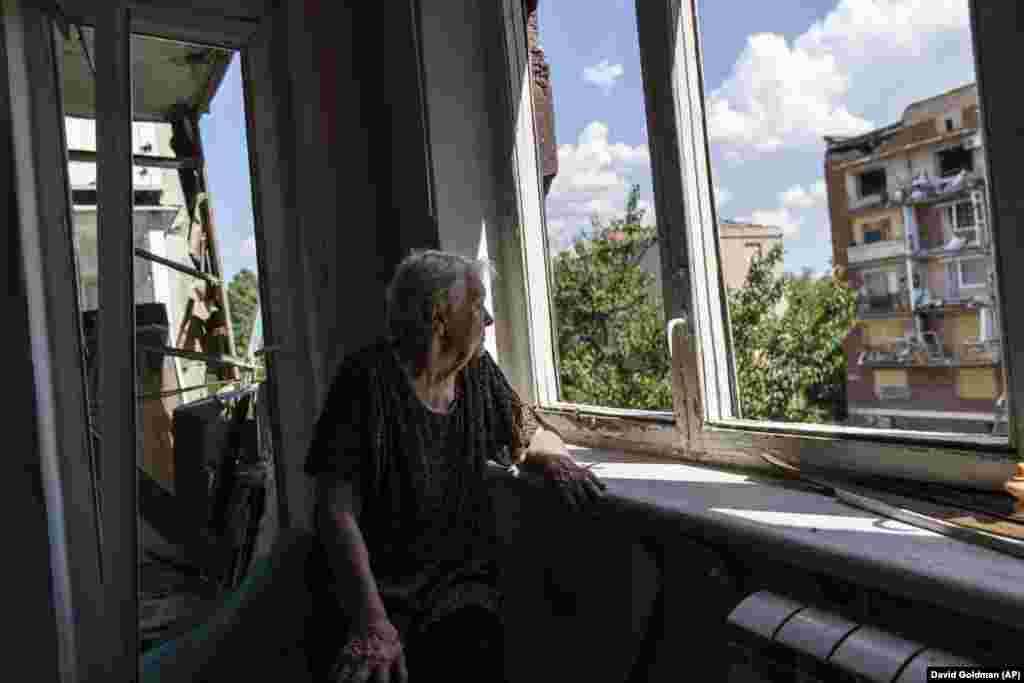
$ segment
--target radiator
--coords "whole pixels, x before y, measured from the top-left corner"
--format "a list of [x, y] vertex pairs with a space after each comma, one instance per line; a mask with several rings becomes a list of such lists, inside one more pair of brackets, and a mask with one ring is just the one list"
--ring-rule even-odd
[[919, 683], [927, 680], [926, 669], [932, 666], [973, 666], [972, 662], [948, 653], [868, 625], [854, 623], [837, 614], [806, 605], [774, 593], [763, 591], [748, 596], [730, 613], [728, 620], [730, 668], [728, 683], [782, 683]]

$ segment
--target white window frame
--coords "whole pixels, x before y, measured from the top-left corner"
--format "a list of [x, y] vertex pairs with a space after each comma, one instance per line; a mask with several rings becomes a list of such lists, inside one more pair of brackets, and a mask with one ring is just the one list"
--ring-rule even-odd
[[[109, 226], [132, 225], [132, 134], [130, 33], [229, 47], [241, 51], [251, 165], [257, 252], [261, 277], [261, 307], [267, 343], [284, 352], [267, 364], [268, 412], [278, 418], [272, 425], [276, 453], [300, 452], [306, 443], [301, 432], [309, 405], [315, 404], [309, 367], [317, 353], [304, 329], [312, 293], [307, 270], [290, 260], [301, 252], [299, 232], [264, 228], [295, 223], [287, 188], [298, 164], [283, 142], [285, 85], [290, 79], [283, 23], [261, 13], [291, 11], [242, 0], [216, 3], [202, 0], [183, 10], [159, 2], [66, 0], [59, 5], [68, 21], [95, 26], [99, 37], [93, 57], [96, 63], [97, 172], [104, 180], [99, 209], [104, 226], [98, 257], [102, 281], [100, 347], [104, 355], [99, 388], [103, 479], [92, 489], [86, 397], [80, 340], [64, 116], [60, 105], [59, 38], [53, 19], [30, 0], [0, 0], [6, 58], [0, 75], [10, 86], [11, 139], [15, 142], [14, 176], [21, 236], [32, 345], [38, 439], [50, 532], [52, 585], [61, 682], [138, 679], [138, 651], [136, 454], [138, 447], [135, 383], [122, 378], [135, 376], [134, 330], [133, 232]], [[300, 460], [278, 463], [282, 529], [309, 511], [289, 511], [286, 500], [302, 504], [307, 498]], [[276, 337], [277, 326], [290, 335]]]
[[963, 263], [971, 261], [981, 261], [984, 266], [985, 256], [973, 256], [957, 259], [956, 264], [956, 269], [959, 287], [961, 289], [977, 289], [986, 287], [988, 283], [988, 278], [986, 277], [980, 282], [972, 284], [965, 283], [963, 272], [964, 274]]
[[[940, 205], [943, 215], [944, 234], [950, 237], [957, 237], [966, 232], [973, 232], [974, 238], [971, 243], [976, 244], [980, 242], [980, 229], [976, 214], [976, 208], [971, 197], [967, 197], [950, 203]], [[973, 221], [971, 225], [967, 226], [958, 226], [957, 221], [957, 216], [958, 206], [965, 204], [970, 208]]]
[[[1010, 318], [1003, 335], [1018, 335], [1020, 349], [1011, 348], [1005, 364], [1010, 390], [1010, 440], [978, 435], [765, 422], [740, 419], [735, 399], [735, 375], [727, 349], [730, 342], [716, 245], [717, 233], [703, 105], [699, 31], [694, 0], [654, 0], [636, 3], [656, 206], [663, 262], [676, 256], [663, 243], [676, 239], [684, 254], [676, 271], [662, 266], [669, 332], [680, 340], [673, 348], [684, 351], [680, 381], [673, 380], [675, 411], [640, 411], [560, 402], [554, 392], [554, 357], [549, 318], [550, 284], [545, 277], [528, 277], [525, 295], [530, 305], [530, 349], [540, 408], [569, 433], [569, 440], [585, 445], [612, 445], [669, 454], [704, 463], [765, 467], [757, 452], [766, 451], [822, 467], [997, 490], [1014, 474], [1020, 440], [1021, 386], [1013, 372], [1015, 356], [1024, 356], [1024, 316], [1018, 325]], [[532, 118], [520, 117], [517, 133], [519, 150], [529, 150], [517, 157], [517, 193], [521, 200], [520, 226], [524, 236], [526, 259], [538, 273], [543, 272], [543, 208], [538, 197]], [[997, 80], [1008, 94], [1016, 90], [999, 70], [998, 53], [1013, 48], [1013, 36], [1002, 32], [997, 15], [1014, 10], [983, 6], [985, 22], [978, 22], [979, 2], [971, 0], [974, 47], [990, 56], [991, 66], [979, 59], [979, 81]], [[1009, 183], [1004, 187], [990, 182], [994, 247], [1012, 254], [1013, 241], [998, 237], [998, 224], [1016, 225], [1024, 219], [1024, 212], [1010, 200], [1019, 189]], [[525, 45], [518, 0], [503, 0], [506, 16], [506, 44]], [[985, 129], [989, 141], [1017, 137], [1009, 120], [998, 130]], [[983, 125], [990, 126], [996, 93], [982, 90], [982, 111], [988, 114]], [[1008, 254], [999, 269], [1001, 291], [1012, 285]], [[988, 169], [999, 169], [999, 156], [990, 154]], [[1015, 177], [1012, 160], [1005, 161], [1006, 172]], [[675, 435], [666, 434], [665, 423], [675, 424]], [[999, 204], [999, 191], [1007, 192], [1005, 203]], [[674, 282], [665, 281], [666, 274], [679, 278]]]

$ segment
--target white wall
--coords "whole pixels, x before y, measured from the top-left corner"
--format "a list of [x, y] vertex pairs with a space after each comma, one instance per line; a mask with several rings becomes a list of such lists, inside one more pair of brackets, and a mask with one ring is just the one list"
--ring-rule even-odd
[[[497, 181], [492, 171], [495, 160], [491, 98], [502, 82], [489, 73], [484, 41], [488, 39], [489, 24], [477, 3], [462, 1], [428, 3], [422, 18], [422, 41], [427, 97], [427, 105], [441, 249], [496, 261], [498, 236]], [[486, 348], [496, 359], [498, 354], [494, 326], [488, 330]], [[495, 309], [496, 298], [488, 285], [488, 308], [496, 317], [503, 312]]]

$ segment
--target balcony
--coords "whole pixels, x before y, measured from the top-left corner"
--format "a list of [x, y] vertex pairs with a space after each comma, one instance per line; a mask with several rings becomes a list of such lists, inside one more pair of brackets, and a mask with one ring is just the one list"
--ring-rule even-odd
[[884, 207], [888, 205], [890, 201], [890, 197], [888, 192], [882, 192], [869, 195], [855, 197], [851, 196], [849, 200], [849, 211], [858, 211], [863, 209]]
[[957, 174], [945, 177], [934, 177], [926, 175], [920, 175], [909, 182], [901, 184], [892, 194], [892, 199], [895, 204], [925, 205], [948, 200], [957, 195], [981, 185], [984, 181], [983, 175], [978, 171], [962, 171]]
[[910, 301], [907, 291], [880, 295], [871, 295], [859, 297], [857, 304], [857, 314], [863, 316], [881, 316], [899, 313], [910, 313]]
[[933, 332], [926, 332], [918, 339], [912, 336], [884, 341], [867, 347], [860, 353], [857, 361], [858, 365], [870, 367], [943, 367], [988, 366], [1001, 364], [1002, 359], [1001, 343], [997, 340], [978, 341], [974, 340], [964, 342], [952, 348], [944, 346], [941, 337]]
[[881, 241], [868, 244], [852, 245], [847, 249], [847, 256], [849, 264], [858, 264], [878, 260], [908, 255], [908, 250], [904, 239]]

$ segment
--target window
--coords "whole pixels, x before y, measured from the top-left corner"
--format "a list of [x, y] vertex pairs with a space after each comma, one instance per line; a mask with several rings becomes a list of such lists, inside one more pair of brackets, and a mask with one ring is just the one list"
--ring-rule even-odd
[[884, 194], [886, 189], [886, 173], [885, 169], [876, 169], [858, 175], [858, 183], [859, 197], [864, 198]]
[[[238, 45], [252, 37], [255, 22], [245, 21], [244, 32], [232, 21], [205, 14], [200, 36], [187, 35], [188, 44], [131, 35], [133, 28], [168, 36], [185, 30], [172, 20], [175, 11], [150, 12], [143, 7], [75, 19], [97, 25], [64, 30], [29, 2], [5, 5], [4, 86], [14, 89], [11, 123], [26, 145], [16, 164], [20, 204], [33, 209], [20, 216], [22, 230], [40, 240], [25, 252], [26, 264], [34, 260], [43, 282], [27, 290], [31, 310], [49, 309], [42, 326], [52, 343], [32, 346], [38, 365], [61, 370], [49, 378], [37, 376], [52, 398], [39, 428], [47, 430], [39, 455], [61, 479], [52, 492], [73, 515], [50, 517], [51, 542], [64, 559], [54, 565], [55, 605], [64, 672], [104, 670], [119, 681], [138, 678], [139, 631], [166, 626], [164, 606], [140, 605], [142, 594], [157, 592], [136, 563], [149, 555], [136, 545], [138, 538], [155, 538], [158, 532], [141, 524], [131, 503], [146, 500], [144, 490], [166, 503], [166, 471], [151, 458], [155, 449], [167, 454], [170, 444], [149, 439], [155, 426], [166, 429], [168, 396], [156, 395], [167, 380], [183, 388], [166, 348], [174, 346], [167, 321], [149, 317], [154, 305], [181, 300], [170, 271], [208, 283], [224, 273], [218, 269], [199, 277], [185, 240], [171, 249], [168, 226], [181, 212], [178, 166], [195, 171], [193, 158], [169, 154], [170, 134], [153, 121], [169, 115], [170, 106], [182, 101], [215, 108], [229, 98], [237, 109], [220, 126], [219, 144], [233, 137], [238, 146], [231, 168], [217, 167], [225, 148], [205, 158], [209, 181], [223, 199], [232, 194], [249, 200], [248, 171], [240, 71], [222, 80], [228, 49], [209, 45], [210, 40]], [[203, 304], [217, 303], [227, 327], [206, 337], [203, 353], [217, 352], [215, 336], [230, 336], [231, 312], [212, 293]], [[194, 501], [177, 501], [181, 507], [160, 520], [174, 527], [195, 512]], [[225, 224], [221, 256], [247, 239]], [[127, 608], [100, 620], [93, 604], [123, 605]], [[134, 158], [138, 155], [177, 157], [177, 161]], [[217, 101], [214, 94], [234, 88], [234, 96]], [[95, 363], [98, 344], [109, 362]], [[137, 466], [154, 481], [144, 486]], [[227, 359], [222, 355], [209, 365], [217, 368]], [[267, 137], [276, 137], [274, 127], [266, 124]], [[247, 255], [255, 266], [255, 248]]]
[[[769, 265], [783, 274], [812, 266], [814, 273], [830, 273], [830, 262], [838, 265], [836, 281], [852, 290], [841, 309], [853, 311], [852, 320], [836, 322], [839, 354], [848, 354], [845, 324], [857, 325], [865, 299], [874, 318], [899, 320], [906, 325], [906, 339], [884, 362], [923, 366], [945, 360], [940, 308], [949, 304], [947, 281], [960, 285], [960, 275], [947, 279], [944, 263], [949, 253], [908, 254], [902, 241], [888, 249], [859, 250], [871, 268], [852, 268], [847, 252], [855, 239], [854, 218], [835, 211], [835, 193], [850, 199], [885, 196], [889, 182], [885, 168], [864, 168], [881, 157], [889, 168], [928, 169], [939, 150], [931, 148], [936, 119], [928, 113], [946, 105], [936, 98], [952, 92], [950, 106], [982, 106], [980, 92], [972, 79], [974, 38], [965, 18], [946, 37], [962, 46], [958, 75], [919, 101], [878, 96], [901, 91], [884, 79], [907, 79], [911, 61], [923, 67], [929, 60], [869, 60], [871, 78], [857, 76], [840, 95], [822, 95], [823, 111], [836, 113], [818, 119], [807, 111], [810, 78], [797, 84], [788, 71], [767, 58], [771, 36], [760, 42], [731, 20], [733, 4], [704, 2], [681, 6], [669, 0], [637, 7], [644, 82], [647, 86], [647, 134], [655, 186], [660, 255], [670, 260], [662, 282], [667, 318], [677, 340], [697, 335], [701, 350], [693, 358], [684, 343], [683, 373], [696, 362], [701, 370], [673, 394], [674, 401], [698, 401], [704, 417], [695, 421], [685, 415], [676, 421], [686, 440], [704, 453], [745, 451], [751, 444], [798, 449], [808, 457], [842, 458], [848, 463], [884, 469], [907, 454], [894, 444], [917, 440], [971, 443], [994, 449], [1006, 448], [1006, 440], [964, 434], [935, 422], [918, 429], [909, 418], [889, 422], [897, 427], [862, 436], [872, 447], [847, 439], [848, 429], [867, 425], [859, 417], [878, 414], [859, 403], [876, 401], [870, 371], [845, 372], [859, 354], [837, 363], [837, 403], [810, 405], [810, 393], [767, 411], [744, 402], [744, 374], [757, 366], [771, 368], [775, 375], [792, 376], [780, 367], [805, 366], [795, 346], [770, 359], [749, 343], [755, 338], [738, 323], [747, 313], [719, 286], [718, 261], [727, 280], [725, 254], [719, 255], [714, 238], [729, 221], [775, 228], [782, 234], [783, 256]], [[885, 207], [892, 210], [892, 234], [906, 234], [911, 243], [943, 237], [943, 213], [933, 210], [938, 196], [958, 189], [923, 172], [900, 178], [902, 193], [887, 197]], [[540, 400], [552, 416], [579, 410], [626, 420], [626, 412], [565, 405], [550, 393]], [[825, 178], [799, 177], [793, 169], [809, 161], [825, 138]], [[942, 468], [952, 480], [965, 475], [964, 452], [941, 451]], [[811, 286], [786, 290], [787, 311], [799, 310], [794, 301], [814, 299]], [[807, 335], [791, 333], [797, 320], [767, 316], [773, 326], [806, 343]], [[831, 46], [849, 44], [838, 33], [822, 58], [855, 59]], [[936, 48], [925, 22], [905, 29], [920, 32], [929, 49]], [[698, 12], [705, 49], [699, 64], [695, 34]], [[826, 7], [803, 30], [825, 25], [832, 10]], [[890, 299], [886, 310], [870, 306], [870, 294]], [[823, 45], [794, 31], [793, 45]], [[828, 443], [804, 441], [807, 433], [830, 435]], [[911, 413], [939, 411], [940, 400], [935, 406], [915, 405]], [[912, 301], [906, 291], [908, 279], [921, 284]], [[850, 202], [849, 213], [878, 208]], [[731, 42], [745, 47], [732, 53], [717, 47]], [[531, 298], [545, 291], [531, 278]], [[977, 287], [971, 297], [991, 297], [984, 287]], [[863, 270], [891, 270], [888, 276], [864, 274]], [[886, 126], [892, 111], [905, 116]], [[579, 420], [563, 423], [586, 432]], [[663, 26], [678, 19], [678, 33]], [[847, 30], [851, 25], [836, 21], [835, 31]], [[793, 397], [800, 392], [780, 390], [778, 396]], [[648, 431], [636, 441], [659, 438]], [[853, 62], [841, 67], [859, 74]], [[809, 265], [807, 254], [821, 254]], [[777, 339], [764, 327], [758, 332]]]
[[969, 172], [973, 171], [973, 151], [960, 146], [938, 152], [939, 172], [942, 177], [952, 176], [962, 171]]
[[[669, 348], [665, 334], [666, 310], [661, 279], [663, 269], [659, 235], [655, 222], [653, 184], [645, 129], [644, 94], [634, 6], [610, 3], [598, 9], [581, 3], [541, 2], [528, 19], [528, 38], [533, 72], [548, 75], [542, 83], [534, 77], [534, 108], [539, 114], [540, 155], [552, 291], [551, 295], [559, 401], [564, 403], [668, 413], [672, 407]], [[582, 66], [582, 73], [561, 66], [577, 61], [583, 45], [597, 46], [610, 35], [615, 39], [614, 59], [596, 59]], [[750, 248], [739, 239], [721, 239], [721, 249], [738, 253], [723, 255], [723, 260], [732, 261], [742, 273], [749, 269]], [[756, 238], [765, 231], [753, 226], [730, 226], [731, 230]], [[574, 32], [552, 30], [569, 26], [588, 27]], [[552, 161], [557, 140], [557, 164]]]
[[988, 277], [988, 269], [984, 258], [974, 258], [958, 260], [959, 278], [960, 287], [984, 287], [987, 283]]
[[954, 230], [973, 229], [975, 224], [973, 204], [969, 201], [963, 201], [956, 204], [946, 207], [946, 214], [947, 224]]
[[977, 240], [977, 228], [975, 220], [974, 207], [972, 201], [962, 201], [955, 204], [944, 207], [944, 219], [948, 235], [959, 237], [970, 243]]
[[954, 122], [952, 118], [945, 118], [945, 126], [946, 132], [952, 132], [954, 129]]
[[869, 271], [864, 274], [865, 286], [870, 296], [886, 296], [889, 292], [889, 273], [886, 271]]
[[760, 259], [763, 258], [762, 245], [756, 242], [749, 242], [744, 245], [748, 255], [747, 260], [748, 264], [756, 259]]

